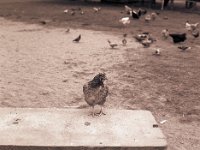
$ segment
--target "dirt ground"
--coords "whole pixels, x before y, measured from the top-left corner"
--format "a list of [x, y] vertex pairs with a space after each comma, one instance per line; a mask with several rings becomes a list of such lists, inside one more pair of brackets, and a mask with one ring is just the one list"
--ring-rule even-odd
[[[179, 1], [175, 4], [173, 9], [168, 8], [163, 11], [159, 10], [160, 4], [148, 9], [148, 3], [143, 6], [135, 3], [127, 4], [136, 9], [140, 7], [147, 8], [149, 14], [156, 11], [160, 13], [156, 20], [146, 23], [143, 17], [139, 20], [131, 20], [131, 24], [126, 27], [119, 23], [119, 19], [127, 15], [124, 11], [123, 4], [99, 3], [87, 3], [79, 1], [49, 0], [0, 0], [0, 7], [0, 85], [0, 107], [73, 107], [85, 105], [82, 92], [82, 85], [99, 72], [105, 72], [108, 77], [108, 84], [110, 88], [110, 94], [104, 108], [133, 109], [141, 109], [150, 110], [156, 118], [158, 122], [165, 120], [168, 122], [159, 125], [167, 138], [169, 150], [200, 150], [200, 80], [199, 76], [200, 72], [200, 38], [195, 39], [187, 32], [187, 41], [182, 44], [193, 48], [183, 52], [176, 47], [181, 44], [173, 44], [171, 39], [164, 40], [161, 36], [162, 29], [168, 28], [170, 32], [186, 32], [184, 23], [188, 20], [193, 23], [200, 21], [200, 9], [199, 4], [195, 7], [191, 9], [185, 9], [183, 2]], [[149, 32], [156, 38], [156, 42], [149, 48], [143, 48], [140, 44], [135, 42], [133, 35], [143, 32]], [[117, 49], [110, 49], [107, 42], [108, 38], [112, 41], [120, 44]], [[122, 34], [128, 33], [128, 42], [127, 46], [121, 46]], [[151, 54], [155, 48], [161, 48], [161, 56], [156, 57]], [[80, 34], [83, 36], [79, 44], [75, 44], [71, 40]], [[101, 7], [101, 12], [94, 13], [93, 7]], [[80, 13], [79, 7], [85, 12], [82, 16]], [[63, 13], [64, 9], [69, 9], [69, 13]], [[69, 33], [64, 32], [69, 28], [71, 29]], [[46, 20], [45, 26], [40, 22]], [[70, 14], [73, 8], [75, 15]]]

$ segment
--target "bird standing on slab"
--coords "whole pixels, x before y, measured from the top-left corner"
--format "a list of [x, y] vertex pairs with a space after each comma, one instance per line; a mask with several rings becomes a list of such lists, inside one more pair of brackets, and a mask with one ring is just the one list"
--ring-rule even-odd
[[78, 37], [73, 40], [73, 42], [77, 42], [78, 44], [79, 40], [80, 42], [81, 36], [80, 34]]
[[[108, 88], [104, 83], [105, 80], [107, 80], [106, 75], [105, 73], [99, 73], [90, 81], [88, 83], [84, 84], [83, 89], [84, 96], [86, 103], [92, 107], [92, 116], [94, 117], [96, 115], [101, 116], [102, 114], [105, 115], [105, 113], [103, 111], [103, 106], [106, 101], [107, 95], [108, 97], [108, 92], [109, 92]], [[95, 113], [94, 107], [97, 105], [100, 105], [101, 107], [101, 109], [99, 113]]]
[[171, 36], [173, 40], [174, 43], [178, 43], [183, 42], [187, 39], [186, 37], [186, 33], [181, 33], [183, 34], [169, 34], [169, 36]]

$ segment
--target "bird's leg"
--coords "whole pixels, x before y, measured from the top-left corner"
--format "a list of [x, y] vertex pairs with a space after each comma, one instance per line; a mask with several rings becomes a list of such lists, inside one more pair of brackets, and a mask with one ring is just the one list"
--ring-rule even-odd
[[103, 111], [103, 106], [101, 106], [101, 109], [99, 113], [96, 113], [96, 115], [101, 116], [102, 115], [106, 115]]
[[95, 114], [94, 105], [93, 107], [92, 105], [92, 115], [94, 118]]

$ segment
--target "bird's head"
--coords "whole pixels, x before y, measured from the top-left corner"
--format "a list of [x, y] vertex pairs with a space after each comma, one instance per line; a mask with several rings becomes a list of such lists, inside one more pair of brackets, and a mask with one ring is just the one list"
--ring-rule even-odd
[[104, 73], [100, 73], [94, 77], [94, 80], [99, 80], [101, 82], [105, 82], [103, 81], [107, 80], [106, 74]]
[[103, 86], [105, 84], [103, 83], [106, 79], [107, 80], [106, 74], [104, 73], [100, 73], [96, 75], [90, 83], [93, 88], [94, 86], [94, 88], [99, 86]]

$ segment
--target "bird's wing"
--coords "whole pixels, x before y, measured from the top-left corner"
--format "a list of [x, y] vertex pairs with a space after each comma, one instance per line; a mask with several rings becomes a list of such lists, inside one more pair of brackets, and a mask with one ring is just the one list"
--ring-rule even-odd
[[83, 86], [83, 90], [85, 101], [86, 101], [88, 105], [92, 106], [96, 105], [96, 101], [98, 97], [98, 93], [97, 95], [98, 91], [98, 88], [93, 88], [88, 85], [90, 84], [86, 84]]
[[96, 103], [100, 105], [103, 105], [105, 103], [106, 99], [106, 98], [108, 95], [109, 91], [108, 87], [104, 85], [104, 87], [101, 87], [99, 90], [99, 94], [98, 99]]

